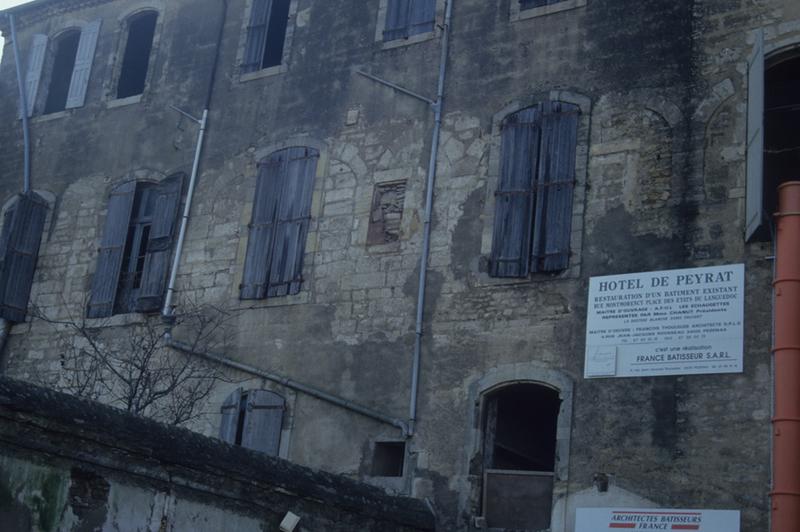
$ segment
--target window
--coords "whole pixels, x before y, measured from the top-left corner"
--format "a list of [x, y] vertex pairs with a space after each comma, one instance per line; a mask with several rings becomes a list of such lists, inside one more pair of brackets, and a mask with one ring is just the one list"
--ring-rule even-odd
[[523, 10], [535, 8], [550, 5], [557, 4], [565, 0], [519, 0], [521, 10]]
[[800, 128], [797, 123], [800, 118], [800, 56], [796, 52], [777, 56], [765, 65], [763, 50], [763, 37], [758, 39], [756, 52], [750, 62], [747, 163], [746, 236], [747, 240], [768, 241], [772, 236], [772, 214], [778, 211], [777, 193], [779, 185], [794, 178], [800, 165]]
[[100, 19], [86, 25], [80, 30], [70, 30], [65, 32], [54, 41], [51, 54], [48, 59], [48, 36], [39, 34], [34, 35], [32, 47], [29, 54], [25, 80], [28, 116], [32, 115], [36, 107], [40, 83], [46, 60], [49, 65], [48, 71], [47, 92], [43, 106], [44, 115], [78, 107], [84, 105], [101, 24]]
[[401, 224], [405, 197], [406, 181], [398, 181], [398, 182], [378, 184], [375, 188], [369, 222], [367, 240], [367, 245], [378, 245], [399, 241], [401, 234]]
[[372, 463], [372, 468], [371, 475], [378, 477], [402, 477], [404, 468], [405, 456], [405, 442], [375, 442]]
[[291, 0], [253, 0], [247, 32], [244, 57], [241, 68], [243, 73], [252, 72], [282, 64], [288, 22], [289, 12]]
[[158, 13], [153, 11], [147, 11], [135, 15], [129, 19], [127, 38], [117, 88], [117, 99], [139, 95], [144, 92], [153, 44]]
[[579, 109], [576, 105], [554, 101], [539, 104], [512, 114], [505, 119], [501, 128], [501, 167], [498, 187], [495, 193], [495, 206], [494, 229], [490, 262], [490, 275], [497, 277], [523, 277], [536, 272], [556, 272], [566, 269], [569, 261], [573, 195], [575, 179], [576, 144]]
[[433, 31], [435, 22], [436, 0], [388, 0], [383, 38], [384, 42], [400, 39], [406, 39], [412, 36]]
[[259, 163], [252, 217], [250, 225], [243, 277], [240, 293], [241, 299], [258, 299], [299, 293], [302, 280], [303, 259], [310, 220], [311, 201], [319, 154], [317, 150], [306, 147], [293, 147], [274, 152]]
[[20, 194], [15, 202], [4, 213], [2, 230], [0, 234], [0, 317], [13, 322], [23, 322], [26, 315], [31, 288], [47, 211], [47, 202], [35, 193]]
[[115, 314], [134, 312], [150, 312], [159, 310], [165, 289], [184, 178], [184, 174], [175, 174], [158, 183], [138, 183], [131, 181], [121, 184], [112, 191], [96, 269], [93, 280], [87, 317], [94, 318], [105, 317]]
[[561, 401], [557, 390], [541, 384], [525, 383], [507, 386], [488, 394], [484, 401], [483, 428], [483, 514], [490, 528], [537, 530], [549, 529], [550, 525], [556, 464], [557, 428]]
[[511, 5], [511, 21], [537, 17], [585, 6], [587, 0], [512, 0]]
[[222, 418], [220, 428], [220, 439], [229, 443], [265, 453], [271, 456], [278, 456], [279, 452], [283, 417], [285, 406], [284, 398], [273, 392], [265, 390], [256, 390], [244, 391], [238, 388], [224, 402], [221, 409]]

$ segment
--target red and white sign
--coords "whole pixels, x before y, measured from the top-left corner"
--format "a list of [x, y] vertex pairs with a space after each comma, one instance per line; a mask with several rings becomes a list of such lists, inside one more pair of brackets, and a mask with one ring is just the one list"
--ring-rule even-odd
[[645, 509], [578, 508], [577, 512], [575, 532], [609, 532], [630, 530], [635, 531], [652, 531], [656, 530], [673, 531], [717, 532], [740, 532], [740, 512], [728, 510], [694, 510], [672, 509], [667, 510]]

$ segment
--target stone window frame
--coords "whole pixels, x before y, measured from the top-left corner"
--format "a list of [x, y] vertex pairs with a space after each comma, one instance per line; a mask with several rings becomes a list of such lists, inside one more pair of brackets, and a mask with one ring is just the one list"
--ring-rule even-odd
[[253, 0], [246, 0], [240, 27], [240, 33], [234, 68], [234, 78], [239, 82], [244, 82], [274, 76], [288, 71], [291, 54], [291, 50], [297, 25], [298, 6], [299, 0], [290, 0], [289, 11], [282, 58], [281, 64], [252, 72], [242, 73], [241, 68], [244, 58], [247, 40], [247, 31], [253, 6]]
[[[139, 103], [145, 100], [150, 92], [155, 78], [156, 61], [158, 57], [165, 19], [166, 10], [163, 0], [144, 0], [128, 6], [126, 10], [118, 16], [113, 38], [116, 45], [114, 53], [109, 57], [108, 70], [111, 74], [108, 78], [104, 88], [106, 107], [111, 108], [122, 107]], [[129, 20], [138, 15], [152, 10], [157, 13], [156, 25], [153, 38], [145, 84], [142, 93], [124, 98], [116, 98], [116, 92], [121, 74], [125, 51], [127, 45], [129, 33]]]
[[488, 276], [488, 268], [482, 267], [478, 277], [478, 284], [487, 286], [510, 285], [557, 279], [574, 279], [580, 277], [582, 248], [584, 235], [584, 222], [588, 171], [592, 105], [591, 98], [575, 92], [554, 90], [549, 92], [537, 93], [513, 102], [494, 115], [492, 119], [492, 132], [489, 144], [489, 153], [488, 174], [486, 180], [486, 193], [482, 215], [484, 222], [481, 240], [481, 264], [487, 264], [492, 252], [492, 243], [494, 228], [495, 194], [499, 181], [501, 169], [501, 129], [504, 119], [514, 113], [546, 100], [563, 102], [578, 106], [580, 110], [577, 138], [575, 174], [575, 184], [573, 192], [572, 225], [570, 240], [570, 255], [568, 268], [558, 273], [533, 273], [524, 278], [500, 278]]
[[[573, 414], [574, 410], [575, 380], [565, 372], [551, 368], [536, 361], [496, 366], [470, 384], [468, 394], [470, 407], [468, 441], [465, 446], [466, 454], [463, 458], [467, 471], [472, 458], [482, 453], [483, 443], [483, 431], [482, 422], [487, 396], [502, 388], [518, 384], [536, 384], [549, 387], [558, 391], [561, 402], [557, 423], [556, 438], [556, 453], [557, 459], [554, 475], [554, 482], [550, 532], [566, 532], [566, 501], [569, 491], [569, 468]], [[472, 512], [467, 498], [462, 496], [460, 503], [462, 511]], [[470, 486], [463, 492], [468, 493], [474, 491], [474, 487]], [[474, 520], [483, 516], [473, 515]]]
[[[242, 306], [249, 309], [305, 304], [311, 301], [314, 261], [319, 243], [319, 221], [323, 211], [322, 199], [325, 179], [329, 174], [330, 149], [325, 142], [309, 137], [300, 135], [256, 149], [249, 158], [245, 172], [247, 181], [243, 194], [244, 200], [239, 219], [239, 241], [235, 261], [235, 273], [229, 294], [234, 307], [238, 308]], [[243, 281], [249, 232], [248, 228], [251, 221], [254, 203], [258, 162], [275, 152], [286, 148], [303, 146], [315, 149], [319, 152], [319, 156], [313, 189], [308, 234], [306, 238], [303, 269], [307, 274], [298, 294], [241, 301], [239, 287]]]
[[416, 44], [434, 39], [441, 35], [445, 12], [445, 0], [436, 0], [434, 27], [433, 31], [426, 32], [411, 36], [406, 39], [397, 39], [386, 42], [382, 39], [385, 28], [389, 0], [379, 0], [378, 15], [375, 34], [374, 41], [379, 44], [383, 50], [388, 50]]
[[545, 16], [586, 6], [588, 0], [563, 0], [555, 4], [526, 9], [521, 8], [519, 0], [511, 0], [510, 13], [509, 17], [512, 22]]

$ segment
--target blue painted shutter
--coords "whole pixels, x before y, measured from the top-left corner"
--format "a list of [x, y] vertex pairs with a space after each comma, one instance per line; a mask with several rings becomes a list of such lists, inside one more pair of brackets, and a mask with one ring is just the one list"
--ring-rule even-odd
[[238, 423], [240, 403], [242, 392], [241, 387], [229, 395], [224, 402], [221, 408], [221, 418], [219, 436], [220, 439], [231, 444], [235, 444], [236, 435]]
[[280, 200], [276, 213], [275, 233], [269, 269], [267, 297], [281, 296], [298, 293], [302, 282], [302, 269], [305, 246], [310, 220], [310, 212], [314, 182], [319, 154], [316, 150], [304, 147], [294, 147], [283, 150], [287, 161], [282, 182]]
[[27, 116], [32, 116], [35, 106], [41, 79], [48, 43], [48, 36], [41, 34], [34, 34], [31, 49], [29, 53], [25, 81], [25, 91], [27, 103]]
[[2, 268], [0, 268], [0, 316], [13, 322], [23, 322], [25, 318], [47, 211], [47, 203], [34, 192], [20, 196], [10, 215], [6, 215], [0, 243], [2, 250]]
[[98, 38], [102, 20], [95, 20], [84, 27], [81, 34], [69, 88], [66, 104], [66, 109], [80, 107], [84, 105]]
[[155, 203], [153, 213], [153, 219], [150, 229], [141, 283], [135, 308], [139, 312], [151, 312], [159, 310], [163, 299], [169, 270], [172, 247], [178, 216], [184, 180], [184, 174], [180, 173], [171, 176], [163, 180], [155, 189]]
[[745, 241], [750, 240], [764, 222], [765, 216], [763, 204], [764, 129], [765, 85], [764, 40], [763, 29], [757, 33], [754, 53], [750, 59], [748, 69], [747, 155], [746, 196]]
[[285, 173], [288, 160], [283, 151], [273, 154], [259, 164], [252, 218], [249, 227], [248, 242], [242, 284], [240, 288], [240, 299], [258, 299], [266, 297], [267, 287], [267, 278], [275, 228], [275, 218], [281, 189], [282, 177]]
[[529, 262], [533, 208], [533, 198], [534, 172], [538, 155], [540, 129], [538, 124], [541, 114], [539, 106], [520, 111], [508, 117], [502, 127], [501, 166], [498, 188], [495, 194], [495, 213], [492, 252], [490, 262], [490, 275], [496, 277], [525, 277], [529, 272]]
[[566, 269], [569, 261], [576, 151], [577, 130], [579, 109], [574, 105], [558, 102], [546, 102], [543, 106], [541, 143], [539, 154], [535, 199], [534, 234], [531, 259], [531, 272], [553, 272]]
[[261, 69], [263, 59], [266, 47], [267, 34], [269, 23], [269, 18], [272, 8], [272, 0], [253, 0], [249, 24], [247, 30], [246, 42], [243, 62], [241, 67], [243, 72], [253, 72]]
[[435, 18], [435, 0], [411, 0], [411, 4], [409, 26], [409, 35], [414, 35], [433, 31]]
[[246, 409], [242, 439], [242, 447], [262, 452], [271, 456], [278, 456], [283, 416], [285, 405], [284, 399], [278, 394], [265, 390], [253, 390], [248, 392]]
[[409, 35], [410, 9], [412, 0], [389, 0], [387, 7], [387, 11], [383, 36], [384, 41], [389, 41], [407, 38]]
[[133, 180], [120, 185], [113, 190], [109, 199], [108, 212], [98, 256], [97, 265], [93, 278], [87, 316], [90, 318], [96, 318], [112, 316], [123, 256], [134, 199], [136, 184]]

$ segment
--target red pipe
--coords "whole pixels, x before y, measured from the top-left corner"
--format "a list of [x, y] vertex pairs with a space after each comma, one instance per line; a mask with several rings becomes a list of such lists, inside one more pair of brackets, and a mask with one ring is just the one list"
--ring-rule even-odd
[[800, 180], [782, 184], [778, 189], [779, 197], [779, 211], [776, 215], [777, 222], [774, 291], [775, 296], [774, 367], [774, 382], [775, 404], [773, 422], [773, 485], [771, 494], [772, 518], [772, 532], [800, 532]]

